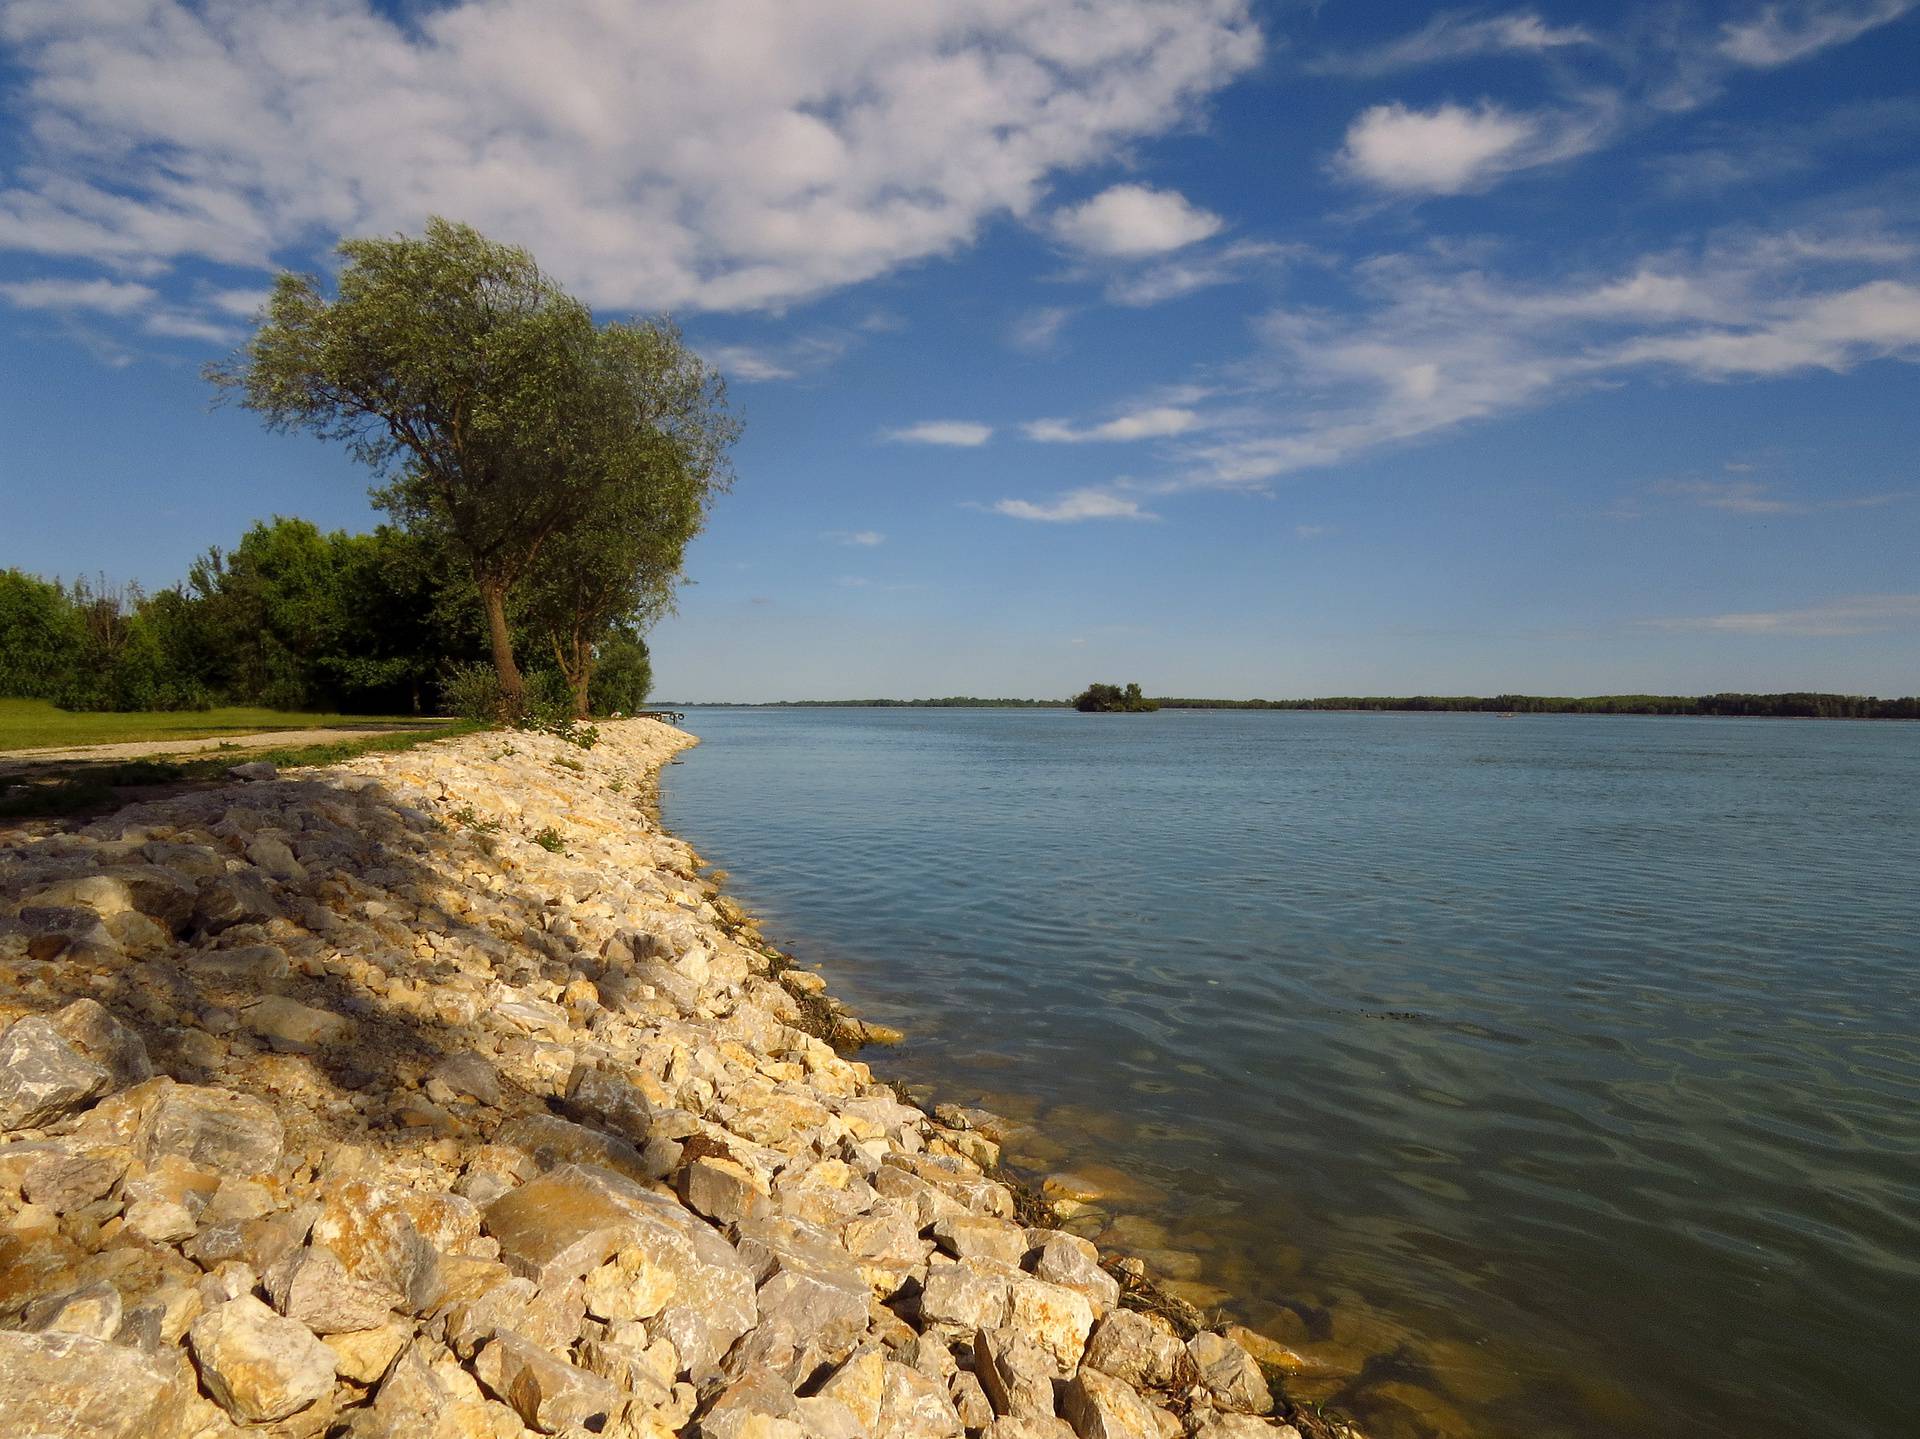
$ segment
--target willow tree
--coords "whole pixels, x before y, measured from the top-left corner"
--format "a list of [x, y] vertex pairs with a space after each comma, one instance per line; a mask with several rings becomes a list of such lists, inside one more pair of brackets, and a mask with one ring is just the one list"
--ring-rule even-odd
[[598, 487], [596, 497], [576, 522], [557, 532], [526, 582], [521, 616], [549, 650], [572, 691], [577, 715], [587, 714], [593, 673], [601, 645], [616, 634], [636, 640], [673, 605], [686, 545], [703, 527], [712, 499], [731, 481], [727, 455], [739, 426], [725, 411], [723, 384], [715, 372], [685, 345], [677, 330], [666, 322], [606, 326], [598, 333], [596, 380], [609, 399], [595, 410], [612, 421], [581, 439], [598, 464], [625, 478]]
[[[509, 599], [556, 537], [580, 525], [623, 487], [647, 484], [656, 440], [647, 377], [607, 358], [626, 344], [596, 327], [590, 311], [543, 273], [527, 250], [489, 241], [470, 227], [434, 218], [422, 236], [347, 240], [338, 248], [344, 262], [332, 300], [313, 276], [280, 275], [259, 329], [237, 356], [208, 368], [208, 378], [277, 429], [306, 431], [344, 444], [379, 477], [375, 500], [411, 527], [439, 533], [466, 560], [484, 609], [492, 657], [506, 702], [517, 710], [525, 695], [508, 616]], [[714, 384], [702, 396], [717, 407], [725, 401]]]

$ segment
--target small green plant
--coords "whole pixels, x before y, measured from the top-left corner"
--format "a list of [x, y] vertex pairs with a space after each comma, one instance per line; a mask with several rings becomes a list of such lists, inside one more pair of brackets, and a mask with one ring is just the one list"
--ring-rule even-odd
[[626, 785], [625, 777], [615, 776], [607, 782], [607, 789], [614, 794], [619, 794], [625, 791]]
[[481, 818], [470, 802], [449, 813], [448, 818], [450, 823], [477, 834], [485, 834], [497, 832], [501, 827], [498, 821]]
[[585, 767], [580, 761], [562, 756], [554, 761], [557, 766], [576, 773], [584, 773]]
[[533, 842], [552, 853], [561, 854], [565, 852], [564, 840], [553, 826], [547, 826], [532, 836]]

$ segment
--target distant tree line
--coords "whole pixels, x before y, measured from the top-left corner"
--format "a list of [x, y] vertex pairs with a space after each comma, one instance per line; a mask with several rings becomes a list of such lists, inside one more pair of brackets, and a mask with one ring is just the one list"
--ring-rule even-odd
[[1813, 692], [1790, 692], [1773, 694], [1724, 693], [1700, 696], [1616, 695], [1585, 697], [1556, 697], [1509, 694], [1494, 696], [1327, 697], [1295, 700], [1230, 700], [1195, 698], [1160, 698], [1157, 702], [1166, 709], [1214, 709], [1611, 714], [1877, 719], [1920, 719], [1920, 697], [1886, 698]]
[[[65, 708], [87, 710], [179, 710], [231, 704], [351, 713], [425, 713], [484, 706], [492, 669], [485, 621], [467, 567], [432, 535], [384, 525], [369, 533], [325, 532], [306, 520], [278, 518], [252, 526], [231, 550], [212, 548], [193, 563], [185, 580], [153, 594], [102, 579], [61, 582], [12, 569], [0, 573], [0, 696], [49, 699]], [[599, 713], [638, 708], [652, 682], [647, 648], [635, 622], [615, 621], [600, 632], [587, 709]], [[548, 709], [574, 708], [572, 688], [549, 651], [536, 599], [531, 595], [509, 607], [510, 642], [526, 663], [536, 698]]]

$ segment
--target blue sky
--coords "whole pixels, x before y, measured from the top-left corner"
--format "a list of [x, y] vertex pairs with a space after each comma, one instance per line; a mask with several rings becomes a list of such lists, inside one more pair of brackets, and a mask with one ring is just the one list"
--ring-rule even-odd
[[1208, 695], [1819, 688], [1893, 695], [1920, 687], [1920, 10], [1909, 0], [1444, 8], [1193, 0], [866, 0], [366, 5], [363, 1], [0, 0], [0, 565], [172, 583], [196, 553], [274, 512], [366, 527], [366, 477], [337, 452], [208, 405], [198, 366], [236, 343], [274, 268], [323, 269], [339, 235], [409, 229], [438, 212], [523, 244], [605, 317], [670, 310], [728, 377], [748, 429], [677, 613], [654, 633], [659, 691], [680, 699], [1066, 693], [1095, 678]]

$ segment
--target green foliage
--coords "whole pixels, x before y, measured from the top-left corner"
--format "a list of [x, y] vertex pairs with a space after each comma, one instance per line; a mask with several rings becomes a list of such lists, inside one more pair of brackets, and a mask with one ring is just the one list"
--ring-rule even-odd
[[625, 630], [614, 633], [600, 643], [591, 677], [590, 711], [597, 715], [630, 714], [643, 708], [652, 684], [650, 655], [644, 640]]
[[0, 570], [0, 695], [27, 698], [50, 698], [73, 667], [82, 648], [83, 636], [79, 616], [62, 585], [14, 569]]
[[533, 843], [553, 853], [560, 854], [565, 852], [564, 840], [553, 826], [547, 826], [531, 836]]
[[[570, 681], [576, 716], [586, 709], [593, 648], [611, 623], [640, 617], [653, 598], [669, 596], [686, 538], [699, 526], [709, 494], [725, 484], [724, 454], [735, 435], [718, 378], [666, 323], [596, 327], [590, 312], [543, 274], [526, 250], [489, 241], [470, 227], [434, 218], [423, 236], [346, 240], [336, 295], [329, 301], [313, 277], [281, 275], [259, 331], [232, 361], [208, 368], [209, 379], [280, 429], [300, 429], [344, 444], [383, 481], [377, 500], [416, 533], [436, 535], [463, 558], [486, 620], [490, 652], [507, 706], [518, 711], [525, 692], [507, 612], [511, 601], [538, 616], [536, 627]], [[536, 573], [536, 562], [548, 546], [563, 551]], [[533, 594], [514, 595], [523, 581], [536, 581]]]
[[1133, 713], [1150, 712], [1160, 708], [1156, 702], [1143, 696], [1140, 685], [1132, 682], [1124, 687], [1095, 683], [1073, 698], [1073, 706], [1082, 713]]

